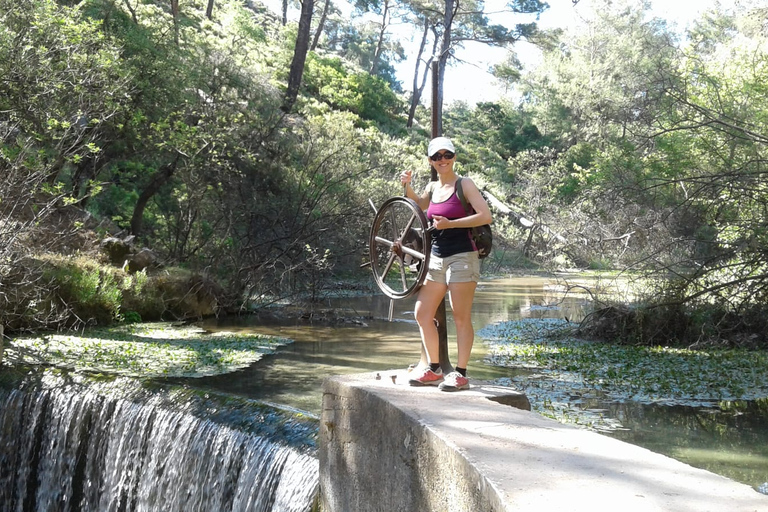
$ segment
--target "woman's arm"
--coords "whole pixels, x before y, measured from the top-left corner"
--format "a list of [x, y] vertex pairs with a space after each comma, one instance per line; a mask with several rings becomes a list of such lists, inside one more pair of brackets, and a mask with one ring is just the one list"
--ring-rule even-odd
[[412, 171], [408, 170], [401, 174], [401, 181], [405, 186], [405, 196], [415, 201], [422, 210], [426, 210], [428, 208], [431, 197], [431, 192], [432, 182], [428, 183], [425, 189], [420, 196], [416, 193], [411, 184], [412, 175]]

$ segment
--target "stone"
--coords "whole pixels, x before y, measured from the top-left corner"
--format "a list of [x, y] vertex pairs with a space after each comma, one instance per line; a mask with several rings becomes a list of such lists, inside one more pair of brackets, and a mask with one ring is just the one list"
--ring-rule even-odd
[[123, 266], [129, 255], [133, 253], [133, 237], [132, 236], [122, 239], [115, 237], [108, 237], [102, 240], [100, 246], [101, 250], [107, 257], [110, 263], [116, 266]]
[[127, 268], [129, 272], [134, 273], [149, 268], [157, 267], [158, 260], [157, 255], [152, 250], [145, 247], [133, 255], [128, 258], [128, 263]]

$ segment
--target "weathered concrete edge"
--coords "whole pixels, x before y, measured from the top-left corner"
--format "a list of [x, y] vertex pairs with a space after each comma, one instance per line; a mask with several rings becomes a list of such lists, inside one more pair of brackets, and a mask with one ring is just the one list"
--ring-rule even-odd
[[381, 510], [528, 511], [567, 510], [612, 511], [620, 507], [623, 511], [750, 512], [768, 511], [768, 499], [746, 486], [635, 446], [479, 398], [481, 392], [442, 393], [433, 388], [409, 388], [401, 371], [398, 386], [387, 378], [398, 372], [388, 372], [379, 381], [371, 374], [337, 377], [325, 381], [320, 433], [320, 488], [325, 512]]
[[324, 512], [402, 510], [456, 510], [498, 512], [507, 510], [498, 490], [469, 459], [464, 456], [458, 446], [443, 438], [417, 415], [398, 407], [369, 389], [352, 385], [347, 381], [332, 378], [325, 380], [319, 446], [321, 500]]

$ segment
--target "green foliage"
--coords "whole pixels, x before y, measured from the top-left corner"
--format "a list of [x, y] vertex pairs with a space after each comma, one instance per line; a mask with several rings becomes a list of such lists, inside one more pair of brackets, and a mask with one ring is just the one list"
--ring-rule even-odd
[[[768, 261], [764, 250], [766, 215], [765, 172], [762, 165], [768, 145], [765, 108], [768, 62], [765, 37], [753, 22], [763, 11], [750, 12], [748, 8], [709, 12], [693, 27], [688, 42], [682, 42], [664, 23], [651, 17], [644, 2], [603, 2], [585, 17], [587, 26], [565, 35], [561, 44], [545, 50], [543, 63], [536, 71], [524, 76], [524, 107], [539, 130], [553, 141], [554, 156], [540, 150], [519, 154], [511, 162], [516, 198], [539, 214], [541, 223], [557, 227], [569, 242], [556, 247], [545, 236], [528, 238], [543, 256], [561, 250], [575, 263], [643, 269], [648, 275], [675, 275], [674, 284], [658, 290], [653, 300], [675, 307], [691, 308], [692, 331], [706, 332], [726, 315], [740, 315], [766, 300]], [[742, 325], [744, 335], [754, 332], [753, 327]], [[708, 335], [728, 339], [716, 330]]]
[[66, 305], [72, 309], [76, 316], [86, 322], [107, 325], [120, 317], [120, 310], [123, 293], [122, 283], [116, 276], [117, 270], [109, 267], [101, 267], [83, 260], [75, 261], [66, 261], [49, 259], [49, 265], [44, 269], [43, 278], [51, 282], [51, 286], [56, 292], [56, 301]]
[[78, 200], [88, 191], [83, 185], [93, 178], [89, 173], [93, 162], [101, 158], [112, 120], [123, 113], [127, 107], [129, 77], [120, 60], [118, 45], [103, 33], [99, 23], [84, 17], [79, 9], [60, 6], [51, 0], [40, 1], [0, 2], [0, 11], [5, 14], [0, 29], [0, 76], [15, 78], [0, 82], [0, 123], [4, 128], [0, 134], [3, 159], [0, 164], [3, 174], [8, 177], [7, 185], [12, 187], [15, 179], [23, 182], [27, 191], [37, 192], [42, 183], [66, 185], [55, 193]]
[[326, 51], [338, 56], [362, 70], [371, 70], [373, 66], [373, 60], [380, 37], [384, 37], [375, 72], [370, 73], [384, 80], [395, 93], [402, 93], [401, 85], [395, 74], [393, 63], [399, 62], [405, 59], [405, 50], [400, 42], [387, 33], [381, 34], [381, 27], [367, 19], [367, 11], [364, 6], [359, 12], [363, 15], [362, 20], [350, 23], [347, 18], [340, 18], [329, 19], [326, 24], [326, 31], [327, 37], [323, 46]]
[[509, 165], [509, 161], [523, 151], [530, 149], [540, 149], [552, 142], [541, 135], [531, 121], [530, 115], [508, 102], [490, 103], [480, 103], [473, 107], [458, 101], [445, 111], [446, 134], [460, 142], [461, 150], [458, 154], [458, 160], [467, 171], [484, 175], [489, 180], [499, 182], [513, 182], [516, 171], [515, 167]]
[[400, 100], [394, 93], [383, 79], [361, 71], [353, 71], [348, 69], [339, 57], [322, 57], [312, 52], [308, 55], [303, 83], [307, 93], [337, 109], [349, 111], [358, 115], [361, 119], [385, 123], [402, 111], [403, 106]]
[[141, 316], [140, 314], [134, 311], [128, 311], [123, 314], [123, 321], [126, 323], [139, 323], [142, 321]]
[[[113, 222], [121, 229], [129, 229], [131, 213], [138, 198], [138, 192], [128, 184], [121, 186], [115, 184], [111, 184], [94, 200], [89, 202], [88, 206], [88, 210], [99, 217], [109, 219]], [[121, 176], [121, 180], [132, 174], [127, 173]]]
[[531, 95], [536, 124], [543, 133], [561, 137], [562, 142], [583, 141], [606, 143], [613, 140], [641, 136], [647, 131], [646, 124], [652, 123], [664, 93], [664, 83], [654, 80], [654, 70], [667, 69], [674, 65], [674, 37], [663, 22], [649, 18], [647, 2], [603, 2], [596, 6], [587, 21], [588, 28], [580, 28], [562, 36], [560, 45], [545, 51], [543, 65], [524, 79], [524, 93]]

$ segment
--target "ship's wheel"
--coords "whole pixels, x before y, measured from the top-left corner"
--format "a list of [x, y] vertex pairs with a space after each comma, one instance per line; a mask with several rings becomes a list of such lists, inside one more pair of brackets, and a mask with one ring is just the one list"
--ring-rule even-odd
[[393, 299], [404, 299], [414, 294], [424, 282], [428, 270], [431, 240], [428, 232], [429, 228], [428, 221], [424, 213], [413, 200], [403, 197], [394, 197], [387, 200], [376, 213], [370, 232], [369, 243], [370, 262], [375, 281], [384, 294]]

